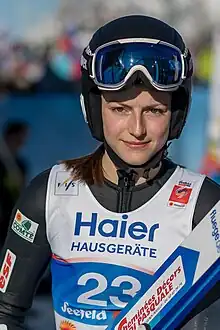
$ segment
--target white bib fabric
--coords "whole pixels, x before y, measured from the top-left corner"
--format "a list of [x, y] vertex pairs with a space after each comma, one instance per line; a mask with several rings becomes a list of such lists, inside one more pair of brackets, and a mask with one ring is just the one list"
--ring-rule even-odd
[[161, 189], [145, 204], [133, 211], [124, 213], [118, 213], [105, 209], [95, 198], [87, 185], [72, 180], [70, 172], [66, 171], [63, 165], [55, 165], [51, 171], [48, 184], [46, 211], [46, 223], [48, 240], [51, 246], [53, 257], [51, 266], [53, 282], [53, 298], [57, 329], [61, 330], [74, 329], [80, 330], [89, 329], [105, 330], [118, 312], [137, 294], [142, 295], [150, 278], [166, 259], [189, 234], [192, 229], [192, 220], [197, 199], [205, 176], [178, 167]]

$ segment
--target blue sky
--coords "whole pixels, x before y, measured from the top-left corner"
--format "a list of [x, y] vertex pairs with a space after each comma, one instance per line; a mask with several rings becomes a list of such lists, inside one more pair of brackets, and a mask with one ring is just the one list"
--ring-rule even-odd
[[7, 28], [13, 36], [21, 36], [25, 34], [29, 28], [33, 27], [42, 20], [47, 17], [52, 15], [56, 12], [60, 2], [60, 0], [0, 0], [0, 28]]

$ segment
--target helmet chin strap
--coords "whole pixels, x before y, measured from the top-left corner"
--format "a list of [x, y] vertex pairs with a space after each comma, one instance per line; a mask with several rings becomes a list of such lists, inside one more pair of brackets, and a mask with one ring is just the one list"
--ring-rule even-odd
[[129, 164], [123, 161], [113, 150], [107, 143], [108, 142], [104, 141], [104, 146], [107, 153], [111, 160], [118, 169], [122, 169], [126, 171], [133, 169], [139, 169], [143, 168], [144, 170], [145, 175], [146, 179], [148, 177], [148, 173], [151, 169], [155, 168], [160, 164], [161, 160], [165, 158], [167, 154], [167, 150], [170, 144], [165, 144], [151, 159], [143, 164], [139, 165], [135, 165]]

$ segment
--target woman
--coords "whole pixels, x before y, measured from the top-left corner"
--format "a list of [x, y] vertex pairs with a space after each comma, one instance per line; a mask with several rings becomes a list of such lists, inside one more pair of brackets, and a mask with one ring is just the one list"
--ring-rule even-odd
[[[166, 158], [168, 142], [179, 137], [185, 123], [191, 100], [192, 61], [190, 54], [178, 32], [160, 20], [144, 16], [129, 16], [117, 19], [100, 28], [94, 35], [82, 55], [82, 87], [81, 102], [84, 115], [93, 136], [103, 143], [94, 153], [78, 159], [68, 160], [42, 173], [34, 179], [18, 202], [12, 215], [11, 225], [4, 248], [0, 302], [0, 322], [9, 330], [23, 329], [22, 323], [26, 310], [30, 307], [37, 284], [50, 260], [53, 283], [53, 300], [57, 329], [105, 329], [135, 295], [142, 295], [151, 276], [192, 230], [219, 199], [220, 187], [207, 178], [185, 169]], [[212, 293], [190, 314], [189, 319], [217, 299], [220, 295]]]

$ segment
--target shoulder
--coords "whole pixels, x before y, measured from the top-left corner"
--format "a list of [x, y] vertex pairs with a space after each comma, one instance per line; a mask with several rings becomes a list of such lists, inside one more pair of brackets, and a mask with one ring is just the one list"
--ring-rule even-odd
[[201, 182], [203, 182], [206, 177], [205, 175], [195, 171], [193, 171], [190, 169], [180, 164], [178, 164], [178, 167], [182, 169], [182, 170], [186, 175], [190, 176], [193, 181], [193, 179], [197, 180], [201, 179]]
[[201, 204], [204, 203], [208, 206], [210, 206], [210, 208], [220, 200], [220, 185], [215, 182], [211, 179], [209, 177], [205, 176], [203, 183], [201, 187], [200, 193], [198, 198], [198, 202], [196, 202]]
[[220, 200], [220, 185], [213, 181], [213, 180], [206, 176], [203, 182], [200, 192], [199, 196], [198, 201], [201, 205], [204, 203], [210, 208]]
[[175, 163], [169, 159], [167, 159], [166, 162], [166, 167], [170, 172], [170, 169], [173, 173], [175, 169], [178, 176], [179, 184], [184, 185], [193, 189], [193, 191], [197, 190], [199, 192], [203, 183], [205, 179], [205, 175], [198, 172], [193, 171], [188, 168], [187, 168], [180, 164]]
[[51, 172], [52, 167], [40, 173], [32, 179], [25, 189], [24, 189], [15, 205], [11, 215], [11, 224], [9, 228], [8, 236], [12, 238], [12, 244], [14, 247], [15, 242], [21, 244], [18, 240], [18, 235], [22, 238], [21, 242], [25, 241], [25, 245], [28, 240], [20, 231], [21, 230], [20, 223], [24, 222], [31, 225], [34, 233], [33, 240], [29, 240], [32, 244], [34, 239], [35, 244], [39, 245], [43, 244], [48, 244], [47, 240], [46, 231], [46, 215], [47, 193], [48, 180]]
[[54, 197], [66, 196], [74, 194], [78, 188], [78, 180], [73, 178], [72, 171], [72, 170], [67, 168], [65, 164], [61, 163], [62, 164], [57, 164], [52, 167], [47, 171], [40, 174], [41, 175], [34, 179], [37, 180], [42, 187], [42, 185], [45, 187], [46, 191], [44, 195], [46, 194], [46, 203], [48, 203], [52, 200], [56, 201], [55, 200]]
[[193, 222], [192, 227], [195, 228], [199, 223], [220, 199], [220, 185], [218, 184], [208, 177], [200, 173], [192, 171], [189, 169], [179, 164], [178, 163], [178, 167], [183, 171], [184, 182], [189, 183], [193, 182], [193, 185], [196, 181], [197, 183], [198, 195], [195, 206], [193, 217]]
[[70, 176], [70, 174], [71, 174], [69, 170], [67, 170], [65, 165], [61, 163], [62, 164], [56, 164], [49, 168], [43, 171], [38, 174], [32, 179], [31, 180], [26, 189], [30, 194], [30, 191], [37, 192], [43, 192], [41, 191], [47, 189], [49, 182], [50, 184], [51, 178], [52, 177], [56, 177], [60, 174], [66, 177]]
[[210, 210], [220, 199], [220, 185], [215, 182], [209, 178], [205, 177], [202, 185], [201, 188], [197, 201], [194, 214], [193, 224], [194, 228], [204, 217]]
[[44, 214], [45, 208], [47, 190], [49, 175], [50, 177], [51, 168], [48, 169], [44, 171], [43, 171], [36, 176], [31, 180], [27, 186], [23, 191], [17, 203], [17, 207], [21, 210], [28, 216], [34, 217], [39, 214]]
[[201, 192], [203, 192], [205, 194], [210, 194], [208, 193], [217, 194], [218, 198], [220, 197], [220, 185], [214, 181], [210, 178], [206, 176], [202, 187]]
[[59, 164], [57, 164], [52, 167], [51, 168], [48, 175], [48, 186], [55, 184], [55, 185], [63, 182], [64, 183], [72, 179], [72, 173], [71, 169], [67, 168], [67, 167], [64, 162]]
[[199, 223], [207, 214], [212, 208], [220, 199], [220, 185], [215, 182], [211, 179], [203, 174], [196, 172], [194, 172], [182, 166], [180, 166], [184, 171], [192, 179], [199, 180], [201, 185], [200, 187], [198, 196], [195, 207], [193, 219], [193, 228], [199, 224]]
[[56, 164], [51, 167], [41, 172], [37, 175], [31, 180], [29, 186], [28, 184], [28, 189], [38, 190], [38, 191], [42, 189], [46, 189], [49, 183], [50, 183], [51, 177], [55, 177], [59, 176], [59, 174], [63, 175], [65, 177], [69, 177], [71, 173], [70, 172], [65, 166], [64, 164]]
[[[47, 204], [48, 193], [49, 189], [53, 189], [57, 183], [57, 179], [60, 181], [59, 173], [65, 173], [66, 177], [68, 176], [67, 172], [62, 164], [58, 164], [51, 167], [43, 171], [34, 177], [23, 191], [20, 196], [15, 206], [13, 214], [18, 210], [28, 218], [31, 219], [35, 219], [35, 222], [40, 223], [45, 223], [45, 220]], [[54, 176], [55, 178], [54, 182], [51, 182], [51, 178]], [[65, 181], [64, 177], [61, 179]]]

